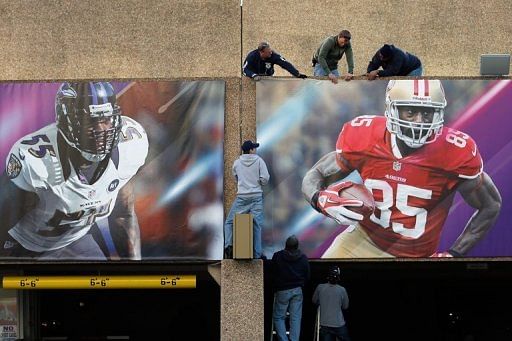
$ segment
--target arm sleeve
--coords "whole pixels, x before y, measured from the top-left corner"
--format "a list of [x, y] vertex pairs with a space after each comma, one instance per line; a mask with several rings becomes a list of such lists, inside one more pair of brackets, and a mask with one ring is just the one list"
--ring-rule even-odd
[[306, 281], [307, 283], [310, 279], [310, 267], [308, 259], [306, 257], [305, 261], [306, 273]]
[[280, 66], [285, 69], [291, 74], [296, 77], [300, 76], [299, 75], [299, 71], [289, 62], [283, 57], [277, 53], [273, 53], [273, 58], [274, 63]]
[[456, 149], [452, 147], [455, 151], [451, 153], [451, 160], [455, 161], [456, 167], [453, 169], [459, 179], [473, 179], [478, 177], [483, 171], [483, 161], [478, 149], [475, 141], [469, 136], [466, 140], [467, 145], [463, 148], [458, 148]]
[[348, 309], [349, 305], [349, 299], [348, 295], [346, 291], [347, 290], [343, 288], [343, 294], [342, 305], [342, 309]]
[[232, 174], [235, 179], [238, 180], [236, 170], [237, 161], [239, 160], [235, 160], [234, 164], [233, 162], [232, 170]]
[[345, 52], [348, 66], [348, 73], [349, 73], [353, 74], [354, 66], [353, 51], [351, 45], [349, 45]]
[[251, 78], [252, 78], [257, 75], [251, 68], [253, 65], [254, 61], [251, 60], [250, 55], [248, 55], [245, 60], [243, 66], [243, 74], [248, 77]]
[[317, 305], [319, 304], [319, 295], [318, 290], [319, 286], [317, 286], [315, 290], [312, 298], [312, 302]]
[[391, 63], [387, 65], [385, 69], [379, 71], [378, 74], [381, 77], [383, 77], [398, 76], [400, 72], [401, 67], [403, 64], [405, 60], [405, 54], [402, 52], [398, 52], [398, 51], [394, 53], [392, 62]]
[[[6, 166], [5, 173], [16, 186], [25, 191], [36, 192], [34, 182], [40, 184], [41, 182], [38, 175], [34, 173], [32, 168], [27, 161], [27, 156], [23, 158], [16, 156], [22, 152], [14, 146], [11, 150], [8, 157], [6, 161]], [[31, 179], [35, 179], [34, 181]]]
[[[352, 130], [350, 126], [350, 121], [343, 126], [336, 143], [336, 162], [339, 168], [344, 172], [350, 172], [356, 169], [360, 158], [358, 154], [352, 152], [351, 147], [355, 144], [351, 141], [354, 141], [354, 135]], [[358, 139], [361, 137], [356, 134], [355, 138]]]
[[330, 73], [330, 70], [327, 63], [326, 58], [329, 52], [333, 47], [334, 46], [334, 42], [330, 39], [326, 39], [322, 44], [319, 50], [318, 57], [318, 62], [322, 67], [324, 71], [328, 74]]
[[273, 254], [272, 259], [270, 263], [270, 272], [272, 276], [273, 280], [272, 283], [275, 288], [276, 283], [277, 275], [278, 277], [277, 270], [277, 252]]
[[36, 193], [23, 190], [12, 182], [5, 172], [0, 177], [0, 213], [2, 218], [0, 220], [0, 240], [5, 240], [8, 230], [14, 226], [28, 211], [32, 209], [39, 200]]
[[260, 184], [263, 186], [267, 184], [270, 178], [270, 176], [264, 160], [260, 158], [259, 164], [260, 170]]
[[371, 61], [370, 61], [368, 65], [367, 70], [368, 73], [375, 70], [379, 69], [380, 65], [381, 67], [381, 62], [378, 55], [378, 51], [373, 57]]

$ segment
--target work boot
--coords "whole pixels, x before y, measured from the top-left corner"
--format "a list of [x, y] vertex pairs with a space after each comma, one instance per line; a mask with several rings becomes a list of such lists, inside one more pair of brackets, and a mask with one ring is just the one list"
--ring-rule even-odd
[[224, 259], [232, 259], [233, 257], [233, 247], [231, 245], [227, 246], [224, 250]]

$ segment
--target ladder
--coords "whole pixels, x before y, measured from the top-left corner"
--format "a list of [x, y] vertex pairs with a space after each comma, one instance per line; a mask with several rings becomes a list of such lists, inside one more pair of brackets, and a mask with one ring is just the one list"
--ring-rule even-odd
[[320, 337], [319, 338], [320, 322], [320, 306], [318, 306], [317, 309], [315, 321], [314, 331], [314, 335], [313, 340], [315, 341], [319, 341]]
[[[272, 313], [271, 326], [270, 331], [271, 329], [270, 341], [278, 340], [277, 339], [277, 333], [274, 329], [274, 310], [276, 298], [276, 294], [274, 294], [272, 309]], [[286, 311], [285, 322], [286, 332], [287, 338], [289, 335], [289, 328], [288, 330], [289, 324], [289, 313], [290, 312]]]
[[[315, 321], [314, 332], [313, 340], [315, 341], [319, 341], [320, 337], [319, 331], [320, 329], [320, 306], [318, 306], [317, 309]], [[272, 309], [272, 315], [271, 326], [270, 331], [271, 329], [270, 341], [274, 341], [274, 336], [278, 336], [275, 330], [274, 329], [274, 319], [273, 321], [274, 313], [274, 308], [276, 297], [275, 293], [274, 295]], [[289, 319], [289, 313], [287, 310], [286, 314], [286, 318]], [[289, 330], [286, 330], [286, 335], [289, 336]], [[285, 320], [285, 326], [290, 326], [286, 322]]]

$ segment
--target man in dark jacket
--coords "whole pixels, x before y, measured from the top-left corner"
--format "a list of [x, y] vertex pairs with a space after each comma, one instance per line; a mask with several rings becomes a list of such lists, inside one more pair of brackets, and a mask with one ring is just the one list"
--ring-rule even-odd
[[302, 312], [302, 307], [303, 297], [302, 288], [309, 279], [310, 275], [310, 270], [307, 257], [298, 248], [299, 244], [298, 239], [293, 235], [286, 239], [285, 249], [277, 252], [272, 256], [273, 272], [273, 276], [275, 280], [275, 286], [276, 292], [275, 297], [273, 317], [275, 329], [277, 334], [278, 340], [283, 341], [287, 340], [285, 325], [285, 318], [287, 310], [290, 312], [290, 341], [299, 341]]
[[245, 59], [243, 66], [243, 74], [248, 77], [256, 81], [260, 80], [260, 76], [273, 76], [274, 72], [274, 64], [276, 64], [287, 70], [292, 75], [299, 78], [307, 78], [307, 76], [301, 73], [289, 62], [283, 57], [271, 49], [268, 42], [263, 42], [259, 44], [257, 49], [250, 52]]
[[[378, 50], [370, 62], [367, 69], [367, 76], [368, 80], [373, 80], [379, 77], [404, 76], [422, 76], [423, 71], [421, 62], [419, 58], [392, 45], [386, 44]], [[382, 70], [378, 69], [382, 66]]]

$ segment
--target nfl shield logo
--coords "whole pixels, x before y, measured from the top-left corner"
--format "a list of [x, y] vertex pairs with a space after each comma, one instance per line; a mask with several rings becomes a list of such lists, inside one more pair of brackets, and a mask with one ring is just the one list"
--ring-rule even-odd
[[96, 195], [96, 190], [90, 190], [88, 194], [88, 199], [91, 199], [95, 197]]
[[401, 169], [401, 163], [397, 161], [394, 161], [393, 164], [393, 170], [396, 171], [400, 171]]

